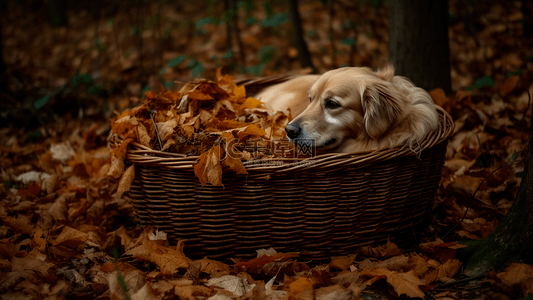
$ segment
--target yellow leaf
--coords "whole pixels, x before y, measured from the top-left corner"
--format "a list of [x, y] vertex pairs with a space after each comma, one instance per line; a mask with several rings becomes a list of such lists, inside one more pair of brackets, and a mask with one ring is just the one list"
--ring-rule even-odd
[[250, 109], [255, 108], [259, 108], [263, 106], [262, 102], [258, 100], [251, 97], [248, 97], [242, 104], [240, 108], [241, 108], [241, 110], [248, 108]]
[[245, 87], [244, 85], [236, 87], [235, 88], [233, 92], [235, 99], [242, 99], [246, 98], [246, 94]]
[[258, 136], [262, 136], [266, 135], [266, 131], [254, 124], [251, 124], [244, 128], [238, 130], [237, 135], [239, 139], [242, 139], [250, 135]]
[[304, 277], [300, 277], [289, 285], [289, 298], [290, 300], [292, 296], [295, 299], [314, 299], [313, 291], [313, 287], [311, 281]]

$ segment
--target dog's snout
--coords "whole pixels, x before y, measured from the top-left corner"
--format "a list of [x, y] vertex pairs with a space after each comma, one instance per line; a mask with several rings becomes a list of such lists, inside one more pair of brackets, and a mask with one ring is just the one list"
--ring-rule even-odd
[[301, 127], [297, 124], [290, 123], [286, 126], [285, 130], [287, 134], [288, 137], [292, 139], [296, 138], [300, 135], [301, 131]]

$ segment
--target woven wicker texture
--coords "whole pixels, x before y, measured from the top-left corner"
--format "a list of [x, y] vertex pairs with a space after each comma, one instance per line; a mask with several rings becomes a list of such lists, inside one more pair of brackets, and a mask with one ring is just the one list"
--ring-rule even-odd
[[441, 120], [439, 130], [433, 133], [421, 144], [422, 154], [418, 156], [407, 147], [356, 154], [327, 154], [308, 159], [279, 159], [280, 165], [257, 166], [246, 162], [248, 175], [238, 175], [226, 172], [223, 179], [224, 187], [202, 186], [194, 175], [193, 166], [197, 158], [151, 150], [135, 143], [128, 152], [127, 160], [135, 165], [135, 179], [129, 194], [143, 223], [154, 226], [166, 232], [171, 241], [185, 240], [185, 254], [192, 258], [207, 256], [211, 258], [255, 258], [256, 249], [273, 247], [280, 252], [299, 252], [302, 258], [317, 261], [327, 260], [332, 256], [350, 254], [360, 246], [381, 244], [388, 239], [402, 245], [413, 241], [415, 229], [429, 214], [440, 179], [448, 139], [454, 128], [452, 118], [442, 109], [438, 109]]

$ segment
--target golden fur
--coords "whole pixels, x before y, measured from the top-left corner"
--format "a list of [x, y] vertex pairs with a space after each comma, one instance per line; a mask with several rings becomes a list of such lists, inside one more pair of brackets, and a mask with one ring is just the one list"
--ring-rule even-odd
[[374, 73], [370, 68], [357, 67], [349, 67], [333, 70], [320, 75], [305, 75], [268, 88], [255, 96], [271, 110], [289, 112], [294, 119], [286, 126], [287, 135], [291, 139], [314, 139], [317, 146], [329, 152], [343, 152], [348, 153], [396, 147], [406, 144], [414, 151], [427, 134], [438, 127], [438, 116], [433, 102], [429, 94], [424, 90], [415, 86], [406, 78], [394, 75], [394, 68], [390, 65]]

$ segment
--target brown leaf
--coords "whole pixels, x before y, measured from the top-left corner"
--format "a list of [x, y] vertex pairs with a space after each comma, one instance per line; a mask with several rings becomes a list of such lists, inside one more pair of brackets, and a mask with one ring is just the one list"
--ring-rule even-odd
[[297, 252], [290, 252], [286, 253], [277, 253], [271, 256], [267, 255], [263, 255], [260, 257], [252, 259], [248, 261], [239, 262], [235, 264], [235, 269], [245, 271], [249, 273], [260, 274], [264, 266], [270, 263], [274, 262], [279, 263], [283, 263], [299, 256]]
[[139, 124], [137, 127], [137, 133], [138, 141], [143, 145], [147, 147], [150, 147], [150, 143], [151, 139], [145, 126], [141, 123], [139, 123]]
[[180, 268], [187, 269], [191, 262], [183, 253], [181, 250], [175, 250], [160, 245], [154, 241], [146, 239], [139, 245], [127, 251], [126, 254], [131, 255], [136, 258], [152, 262], [159, 267], [163, 275], [172, 275], [178, 272]]
[[6, 226], [10, 228], [17, 233], [27, 234], [29, 235], [33, 233], [34, 232], [34, 228], [32, 223], [28, 219], [25, 215], [19, 215], [18, 218], [13, 217], [9, 216], [3, 216], [1, 217], [3, 222]]
[[244, 166], [241, 160], [243, 154], [234, 149], [235, 140], [233, 135], [229, 132], [223, 132], [220, 137], [224, 142], [224, 150], [226, 154], [221, 166], [228, 167], [234, 171], [238, 174], [247, 174], [246, 168]]
[[437, 279], [440, 280], [444, 277], [450, 278], [454, 276], [458, 271], [460, 268], [462, 264], [458, 259], [450, 259], [440, 266], [438, 270]]
[[213, 147], [209, 150], [201, 155], [198, 162], [194, 167], [194, 172], [197, 178], [199, 178], [200, 182], [203, 187], [206, 183], [210, 183], [214, 186], [222, 186], [222, 166], [220, 162], [221, 153], [221, 149], [218, 145]]
[[518, 75], [514, 75], [507, 78], [501, 87], [501, 88], [500, 92], [502, 96], [505, 96], [511, 93], [516, 87], [519, 82], [520, 78]]
[[350, 300], [359, 298], [359, 293], [353, 293], [352, 289], [345, 288], [339, 285], [329, 285], [331, 286], [322, 287], [315, 290], [315, 295], [316, 299], [323, 300]]
[[209, 259], [207, 258], [202, 258], [204, 259], [199, 259], [192, 262], [191, 267], [198, 269], [200, 273], [208, 273], [206, 274], [212, 275], [216, 274], [218, 276], [216, 277], [223, 275], [229, 275], [230, 273], [230, 268], [228, 265], [218, 261]]
[[167, 140], [171, 139], [174, 133], [174, 129], [177, 127], [178, 123], [176, 119], [172, 119], [165, 122], [159, 123], [157, 123], [158, 130], [159, 132], [159, 136], [162, 142], [166, 142]]
[[[108, 278], [109, 290], [111, 299], [122, 300], [122, 299], [126, 300], [128, 298], [124, 296], [128, 293], [129, 295], [136, 292], [144, 286], [144, 277], [142, 273], [138, 270], [134, 270], [124, 273], [120, 273], [121, 279], [119, 276], [119, 271], [111, 272], [113, 273], [108, 274]], [[126, 287], [123, 286], [125, 283]], [[127, 289], [125, 292], [125, 288]]]
[[12, 267], [12, 271], [17, 272], [21, 271], [30, 270], [37, 271], [44, 275], [47, 275], [48, 271], [54, 264], [50, 262], [45, 262], [46, 256], [41, 257], [40, 259], [32, 255], [27, 256], [22, 258], [17, 257], [13, 257], [11, 260]]
[[60, 234], [53, 243], [53, 245], [58, 246], [65, 246], [71, 248], [75, 248], [84, 243], [88, 240], [89, 235], [83, 232], [67, 226], [65, 226]]
[[331, 259], [330, 266], [333, 268], [341, 270], [348, 270], [352, 264], [357, 254], [351, 254], [353, 255], [332, 257]]
[[123, 174], [125, 165], [124, 163], [124, 159], [113, 156], [111, 158], [111, 165], [109, 170], [107, 174], [107, 176], [112, 176], [110, 177], [118, 178]]
[[387, 243], [383, 245], [376, 247], [362, 246], [357, 252], [366, 256], [380, 258], [385, 258], [394, 256], [402, 254], [401, 253], [401, 251], [396, 244], [389, 241], [387, 241]]
[[133, 164], [123, 173], [118, 185], [117, 194], [121, 195], [125, 192], [130, 190], [132, 182], [133, 182], [135, 175], [135, 167]]
[[369, 270], [373, 269], [386, 268], [386, 269], [400, 271], [408, 267], [409, 263], [409, 258], [403, 255], [398, 255], [382, 261], [375, 261], [373, 262], [368, 259], [366, 259], [359, 263], [359, 268], [362, 269], [369, 269]]

